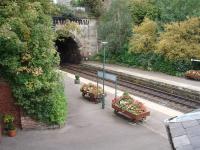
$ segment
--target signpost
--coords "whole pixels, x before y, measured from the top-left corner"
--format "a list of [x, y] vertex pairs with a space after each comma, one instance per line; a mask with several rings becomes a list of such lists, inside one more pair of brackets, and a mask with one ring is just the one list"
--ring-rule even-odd
[[98, 90], [99, 78], [102, 79], [103, 79], [103, 94], [102, 105], [102, 109], [106, 108], [105, 107], [105, 99], [104, 84], [104, 80], [108, 80], [114, 82], [115, 84], [115, 99], [117, 96], [117, 76], [113, 74], [109, 73], [107, 73], [104, 71], [98, 71], [97, 74], [97, 92]]
[[115, 82], [115, 99], [117, 96], [117, 76], [113, 74], [107, 73], [105, 71], [105, 58], [106, 60], [105, 55], [105, 45], [109, 43], [107, 42], [101, 42], [101, 43], [103, 47], [103, 71], [98, 71], [97, 74], [97, 92], [98, 90], [98, 80], [100, 77], [103, 81], [103, 92], [102, 105], [102, 109], [106, 108], [105, 107], [105, 92], [104, 85], [105, 79], [108, 80]]
[[105, 71], [105, 45], [109, 43], [107, 42], [101, 42], [101, 43], [103, 47], [103, 55], [104, 53], [103, 62], [103, 96], [102, 105], [102, 109], [104, 109], [105, 105], [105, 92], [104, 85]]

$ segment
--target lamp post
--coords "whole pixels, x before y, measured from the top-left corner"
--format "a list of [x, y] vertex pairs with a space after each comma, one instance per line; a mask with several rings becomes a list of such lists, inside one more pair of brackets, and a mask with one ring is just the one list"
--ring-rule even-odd
[[103, 94], [102, 105], [102, 109], [106, 108], [105, 107], [105, 91], [104, 87], [105, 75], [105, 45], [109, 42], [101, 42], [101, 43], [103, 47]]

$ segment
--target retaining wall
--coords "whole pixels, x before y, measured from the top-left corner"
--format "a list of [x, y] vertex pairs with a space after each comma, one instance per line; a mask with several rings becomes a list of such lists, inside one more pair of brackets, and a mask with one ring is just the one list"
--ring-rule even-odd
[[21, 122], [20, 107], [15, 104], [14, 98], [13, 98], [11, 89], [9, 85], [5, 80], [1, 79], [0, 80], [0, 113], [3, 115], [7, 114], [11, 114], [15, 117], [15, 121], [14, 122], [17, 127], [21, 128]]

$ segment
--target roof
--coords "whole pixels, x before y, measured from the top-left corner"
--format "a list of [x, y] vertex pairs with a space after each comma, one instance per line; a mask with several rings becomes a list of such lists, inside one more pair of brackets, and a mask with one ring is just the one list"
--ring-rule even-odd
[[172, 118], [166, 121], [166, 125], [169, 137], [170, 143], [172, 144], [172, 148], [175, 150], [200, 150], [200, 109], [198, 109], [194, 111], [186, 114], [181, 115], [177, 117]]

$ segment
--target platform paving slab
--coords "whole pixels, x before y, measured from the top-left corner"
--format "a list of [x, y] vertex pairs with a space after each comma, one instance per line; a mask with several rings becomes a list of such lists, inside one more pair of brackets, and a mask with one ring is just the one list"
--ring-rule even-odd
[[18, 131], [16, 138], [3, 137], [2, 143], [0, 145], [0, 150], [56, 150], [54, 149], [63, 150], [122, 150], [120, 149], [129, 150], [170, 150], [170, 146], [167, 137], [163, 123], [164, 118], [165, 119], [170, 117], [163, 113], [163, 114], [154, 110], [151, 110], [151, 116], [142, 124], [136, 124], [128, 120], [114, 114], [111, 108], [111, 101], [114, 95], [109, 93], [106, 98], [106, 107], [103, 111], [101, 108], [101, 104], [93, 104], [82, 98], [79, 90], [81, 85], [74, 85], [74, 80], [65, 76], [64, 79], [65, 88], [65, 92], [68, 98], [68, 120], [64, 128], [60, 129], [52, 130], [30, 131]]

